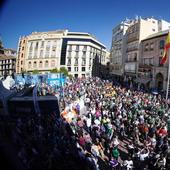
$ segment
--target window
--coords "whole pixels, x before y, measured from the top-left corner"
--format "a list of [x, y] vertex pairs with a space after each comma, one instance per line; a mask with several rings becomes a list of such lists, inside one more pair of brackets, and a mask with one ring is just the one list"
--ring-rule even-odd
[[82, 58], [82, 65], [86, 65], [86, 59], [84, 58]]
[[51, 42], [49, 41], [47, 41], [46, 47], [47, 47], [51, 48], [50, 47]]
[[69, 45], [68, 50], [68, 51], [72, 51], [72, 45]]
[[92, 58], [89, 58], [89, 66], [91, 66], [92, 62]]
[[69, 50], [68, 54], [68, 57], [71, 57], [71, 52]]
[[161, 40], [159, 44], [159, 47], [160, 49], [164, 49], [165, 41], [163, 40]]
[[49, 56], [49, 51], [47, 50], [45, 54], [45, 57], [48, 58]]
[[37, 58], [37, 55], [38, 51], [36, 49], [35, 51], [34, 58]]
[[31, 52], [32, 50], [33, 42], [31, 42], [30, 45], [29, 51]]
[[75, 65], [78, 65], [78, 58], [75, 58]]
[[38, 62], [34, 61], [33, 66], [35, 69], [37, 67], [37, 63]]
[[21, 61], [21, 65], [23, 65], [23, 61]]
[[145, 51], [148, 51], [149, 45], [147, 44], [149, 43], [145, 44]]
[[45, 63], [45, 67], [48, 67], [49, 65], [48, 60], [46, 60]]
[[153, 50], [154, 48], [154, 44], [152, 42], [150, 45], [150, 50]]
[[76, 51], [79, 51], [79, 45], [76, 46]]
[[43, 64], [41, 60], [39, 63], [39, 67], [42, 68]]
[[71, 58], [68, 58], [68, 60], [67, 65], [71, 65]]
[[45, 47], [44, 46], [44, 41], [42, 41], [41, 44], [41, 48]]
[[82, 71], [85, 71], [85, 67], [82, 67]]
[[71, 67], [69, 67], [67, 68], [70, 73], [71, 71]]
[[55, 60], [52, 60], [51, 63], [51, 67], [55, 67]]
[[31, 68], [32, 66], [31, 61], [29, 61], [28, 66], [28, 68]]
[[29, 52], [28, 58], [31, 58], [32, 56], [32, 52]]
[[153, 32], [155, 32], [155, 29], [152, 29]]
[[87, 51], [87, 46], [84, 46], [83, 51]]
[[38, 47], [38, 42], [36, 42], [35, 50], [36, 49], [37, 51]]
[[21, 58], [23, 58], [23, 52], [21, 55]]
[[78, 78], [78, 74], [75, 74], [75, 78]]
[[137, 61], [137, 53], [134, 53], [134, 61]]
[[78, 71], [78, 67], [75, 67], [74, 70], [76, 73]]
[[22, 47], [22, 50], [24, 50], [24, 47]]
[[51, 56], [54, 57], [55, 57], [56, 51], [56, 47], [52, 47], [52, 52]]
[[83, 51], [83, 53], [82, 57], [85, 58], [86, 56], [86, 51]]
[[55, 47], [56, 49], [57, 43], [56, 39], [53, 43], [53, 47]]
[[43, 49], [42, 51], [41, 49], [39, 58], [43, 58]]
[[78, 56], [79, 52], [76, 52], [75, 57], [78, 58]]

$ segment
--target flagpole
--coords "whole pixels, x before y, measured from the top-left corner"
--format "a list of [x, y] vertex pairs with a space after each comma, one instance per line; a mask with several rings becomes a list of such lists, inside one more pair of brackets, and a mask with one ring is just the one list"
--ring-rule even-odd
[[[166, 97], [166, 101], [168, 98], [169, 88], [170, 74], [170, 49], [168, 47], [168, 77], [167, 84]], [[168, 33], [169, 35], [169, 32]]]

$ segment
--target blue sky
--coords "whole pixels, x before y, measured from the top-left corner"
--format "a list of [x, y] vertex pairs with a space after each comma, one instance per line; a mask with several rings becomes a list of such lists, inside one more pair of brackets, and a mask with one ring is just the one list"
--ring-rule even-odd
[[106, 45], [107, 49], [110, 49], [111, 42], [112, 28], [118, 24], [127, 17], [130, 18], [134, 18], [136, 14], [137, 16], [147, 17], [154, 16], [155, 18], [164, 19], [170, 22], [170, 1], [166, 0], [6, 0], [4, 5], [0, 12], [0, 36], [6, 48], [12, 48], [16, 49], [17, 47], [18, 40], [20, 36], [27, 35], [34, 31], [45, 31], [63, 29], [69, 29], [69, 31], [89, 32], [95, 36], [101, 42]]

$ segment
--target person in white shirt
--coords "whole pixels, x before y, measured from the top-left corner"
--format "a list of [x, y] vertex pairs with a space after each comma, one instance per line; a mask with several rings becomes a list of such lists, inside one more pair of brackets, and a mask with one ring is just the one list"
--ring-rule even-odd
[[133, 162], [129, 156], [128, 160], [126, 160], [127, 166], [127, 170], [129, 170], [133, 169]]
[[140, 161], [145, 161], [145, 160], [149, 155], [149, 150], [144, 148], [144, 149], [141, 150], [139, 155]]
[[119, 145], [118, 137], [116, 135], [114, 139], [113, 137], [113, 144], [115, 147]]

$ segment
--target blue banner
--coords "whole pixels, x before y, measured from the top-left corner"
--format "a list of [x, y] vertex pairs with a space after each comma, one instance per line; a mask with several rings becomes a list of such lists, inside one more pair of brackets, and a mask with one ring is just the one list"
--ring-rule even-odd
[[43, 83], [47, 84], [51, 86], [63, 86], [65, 82], [65, 78], [63, 74], [61, 73], [51, 73], [47, 74], [32, 74], [34, 75], [29, 74], [25, 74], [23, 75], [19, 74], [15, 75], [15, 83], [21, 85], [26, 85], [24, 84], [31, 85], [35, 85]]

